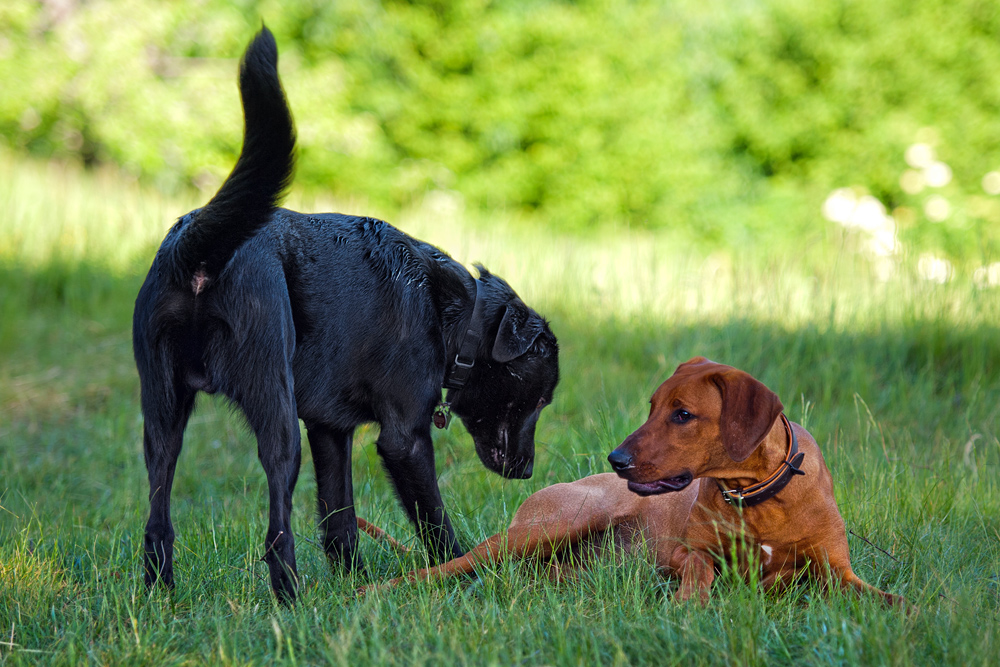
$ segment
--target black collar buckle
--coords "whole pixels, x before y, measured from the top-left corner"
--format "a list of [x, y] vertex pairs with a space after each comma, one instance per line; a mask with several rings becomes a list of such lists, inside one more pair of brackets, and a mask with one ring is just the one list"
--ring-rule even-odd
[[476, 278], [475, 283], [476, 292], [475, 301], [472, 313], [464, 334], [459, 341], [459, 349], [453, 361], [447, 369], [443, 385], [444, 389], [460, 389], [465, 386], [475, 362], [482, 333], [482, 321], [484, 306], [484, 297], [483, 292], [480, 288], [480, 281]]

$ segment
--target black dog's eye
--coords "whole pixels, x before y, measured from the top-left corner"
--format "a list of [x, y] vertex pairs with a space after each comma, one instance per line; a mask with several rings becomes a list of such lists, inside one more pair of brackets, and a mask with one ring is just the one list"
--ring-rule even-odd
[[537, 410], [541, 410], [547, 403], [544, 397], [540, 398], [537, 405], [535, 409]]
[[678, 409], [671, 415], [670, 419], [673, 423], [680, 424], [686, 423], [695, 416], [683, 409]]

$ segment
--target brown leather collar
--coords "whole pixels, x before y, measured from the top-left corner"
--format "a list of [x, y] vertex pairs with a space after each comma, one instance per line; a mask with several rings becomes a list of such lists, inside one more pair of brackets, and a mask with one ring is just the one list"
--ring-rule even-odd
[[779, 467], [773, 474], [763, 481], [747, 487], [730, 490], [725, 488], [720, 480], [716, 480], [726, 502], [737, 507], [750, 507], [763, 502], [773, 497], [787, 485], [793, 476], [806, 474], [799, 468], [804, 458], [804, 453], [798, 451], [797, 439], [791, 426], [786, 416], [781, 413], [781, 418], [788, 436], [788, 450], [785, 459]]

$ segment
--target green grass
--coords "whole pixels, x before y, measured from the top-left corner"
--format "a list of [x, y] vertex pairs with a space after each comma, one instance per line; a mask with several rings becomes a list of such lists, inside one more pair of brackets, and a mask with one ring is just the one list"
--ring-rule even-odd
[[[817, 219], [817, 236], [801, 254], [752, 247], [743, 255], [709, 255], [670, 236], [629, 234], [586, 241], [486, 220], [471, 233], [449, 216], [414, 210], [399, 226], [439, 245], [463, 262], [484, 261], [549, 318], [562, 346], [562, 382], [539, 427], [536, 473], [528, 482], [506, 482], [480, 466], [467, 433], [457, 423], [436, 438], [441, 488], [463, 544], [469, 546], [504, 526], [525, 496], [548, 484], [606, 470], [605, 455], [645, 418], [649, 393], [682, 361], [699, 354], [746, 369], [781, 395], [791, 419], [806, 423], [823, 447], [847, 525], [855, 569], [865, 581], [907, 597], [916, 607], [910, 614], [884, 609], [873, 599], [823, 595], [809, 584], [778, 597], [722, 577], [707, 608], [672, 601], [673, 584], [641, 561], [602, 564], [572, 583], [552, 584], [526, 563], [484, 568], [480, 581], [413, 585], [361, 598], [353, 594], [359, 582], [330, 573], [315, 538], [312, 465], [306, 447], [293, 518], [304, 587], [299, 605], [289, 611], [274, 604], [261, 558], [266, 516], [266, 488], [252, 439], [223, 401], [203, 397], [188, 429], [173, 496], [178, 586], [173, 593], [145, 590], [141, 576], [141, 537], [147, 509], [137, 385], [129, 336], [132, 301], [157, 243], [173, 219], [198, 202], [166, 199], [113, 174], [0, 158], [0, 378], [0, 664], [582, 664], [993, 664], [1000, 651], [1000, 513], [998, 417], [1000, 410], [1000, 291], [922, 282], [905, 262], [892, 282], [880, 284], [834, 229]], [[379, 465], [372, 427], [359, 431], [353, 470], [360, 513], [415, 547], [415, 540]], [[374, 578], [383, 579], [422, 563], [422, 549], [407, 558], [364, 538], [361, 547]], [[341, 208], [298, 195], [289, 203], [296, 208]]]

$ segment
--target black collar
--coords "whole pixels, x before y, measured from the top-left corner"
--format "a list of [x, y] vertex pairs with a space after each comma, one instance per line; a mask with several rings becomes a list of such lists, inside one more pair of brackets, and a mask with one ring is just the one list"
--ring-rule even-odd
[[466, 383], [474, 365], [479, 343], [482, 336], [484, 303], [484, 296], [478, 278], [475, 282], [476, 293], [474, 306], [465, 331], [458, 340], [458, 351], [454, 359], [447, 368], [443, 385], [444, 389], [461, 389]]
[[800, 469], [805, 454], [798, 451], [797, 439], [791, 426], [786, 416], [781, 413], [781, 418], [788, 436], [788, 450], [785, 459], [779, 467], [773, 474], [763, 481], [748, 487], [730, 490], [725, 488], [720, 480], [716, 480], [726, 502], [739, 507], [750, 507], [763, 502], [773, 497], [787, 485], [793, 476], [806, 474]]

